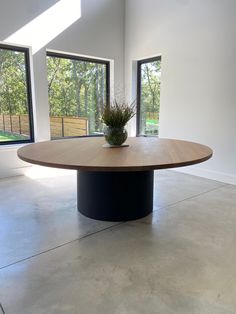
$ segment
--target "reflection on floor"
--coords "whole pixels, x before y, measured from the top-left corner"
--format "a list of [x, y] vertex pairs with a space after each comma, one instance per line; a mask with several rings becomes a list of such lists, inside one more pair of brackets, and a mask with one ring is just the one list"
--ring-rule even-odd
[[125, 223], [116, 223], [95, 221], [82, 216], [76, 211], [76, 176], [72, 175], [34, 180], [26, 177], [19, 177], [0, 180], [1, 199], [0, 210], [0, 311], [10, 314], [62, 314], [67, 313], [74, 314], [133, 314], [137, 313], [184, 314], [200, 313], [223, 314], [236, 313], [236, 186], [229, 185], [172, 171], [160, 171], [155, 173], [155, 194], [153, 214], [143, 219]]

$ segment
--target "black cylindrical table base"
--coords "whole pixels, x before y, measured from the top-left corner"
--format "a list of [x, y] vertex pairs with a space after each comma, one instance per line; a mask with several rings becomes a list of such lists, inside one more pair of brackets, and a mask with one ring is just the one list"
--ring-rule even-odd
[[153, 209], [153, 181], [154, 171], [121, 172], [107, 172], [85, 171], [78, 171], [77, 180], [77, 191], [78, 209], [80, 213], [90, 218], [106, 221], [125, 221], [139, 219], [151, 213]]

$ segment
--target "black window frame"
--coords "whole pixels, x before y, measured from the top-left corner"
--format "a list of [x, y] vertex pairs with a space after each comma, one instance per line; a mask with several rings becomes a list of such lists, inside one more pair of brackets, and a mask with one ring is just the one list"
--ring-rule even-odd
[[108, 106], [110, 102], [110, 61], [106, 60], [93, 58], [87, 57], [66, 53], [50, 51], [47, 51], [45, 56], [68, 59], [73, 60], [88, 62], [94, 63], [103, 64], [106, 66], [106, 92], [107, 90], [106, 97], [106, 101]]
[[157, 136], [155, 135], [150, 135], [140, 134], [140, 124], [141, 112], [140, 114], [141, 108], [141, 68], [142, 64], [154, 62], [152, 61], [161, 61], [161, 56], [156, 56], [154, 57], [148, 58], [140, 60], [137, 61], [137, 104], [136, 123], [136, 135], [137, 137], [141, 136], [146, 137], [153, 136]]
[[3, 145], [11, 145], [20, 144], [31, 143], [35, 141], [34, 123], [33, 116], [32, 94], [31, 74], [30, 49], [26, 47], [17, 46], [5, 44], [0, 43], [0, 49], [2, 49], [24, 53], [25, 66], [26, 82], [27, 102], [28, 107], [29, 125], [30, 138], [28, 139], [22, 140], [18, 140], [0, 141], [0, 146]]
[[[51, 50], [47, 50], [46, 53], [46, 57], [51, 57], [62, 58], [72, 60], [82, 61], [96, 63], [100, 64], [104, 64], [106, 67], [106, 105], [110, 107], [110, 61], [108, 60], [99, 59], [81, 56], [67, 53], [50, 51]], [[50, 135], [51, 140], [56, 140], [65, 139], [85, 137], [100, 137], [104, 136], [99, 134], [97, 135], [93, 135], [73, 136], [68, 136], [64, 137], [52, 138]]]

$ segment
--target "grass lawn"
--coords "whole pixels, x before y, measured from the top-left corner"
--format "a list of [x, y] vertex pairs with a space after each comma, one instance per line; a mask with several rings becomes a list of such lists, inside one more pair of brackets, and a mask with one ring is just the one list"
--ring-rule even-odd
[[0, 141], [5, 141], [18, 140], [22, 140], [27, 139], [24, 136], [12, 134], [0, 131]]
[[154, 119], [146, 119], [146, 123], [148, 124], [152, 124], [157, 125], [158, 121]]
[[146, 119], [145, 134], [148, 135], [158, 135], [158, 121], [155, 119]]

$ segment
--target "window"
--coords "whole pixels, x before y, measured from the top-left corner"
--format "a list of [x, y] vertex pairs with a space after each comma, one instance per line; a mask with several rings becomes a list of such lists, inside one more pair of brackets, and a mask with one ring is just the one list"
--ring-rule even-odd
[[142, 60], [138, 61], [138, 67], [137, 90], [137, 135], [158, 135], [159, 131], [159, 120], [160, 98], [160, 93], [161, 71], [161, 57], [156, 57], [150, 59]]
[[101, 119], [101, 114], [105, 105], [109, 103], [109, 62], [101, 60], [78, 57], [78, 56], [60, 54], [49, 52], [47, 54], [48, 83], [48, 87], [50, 111], [50, 126], [52, 139], [63, 137], [97, 135], [102, 134], [103, 130]]
[[30, 80], [29, 49], [25, 48], [17, 47], [1, 44], [0, 47], [0, 144], [14, 144], [34, 141], [33, 125], [32, 104]]

